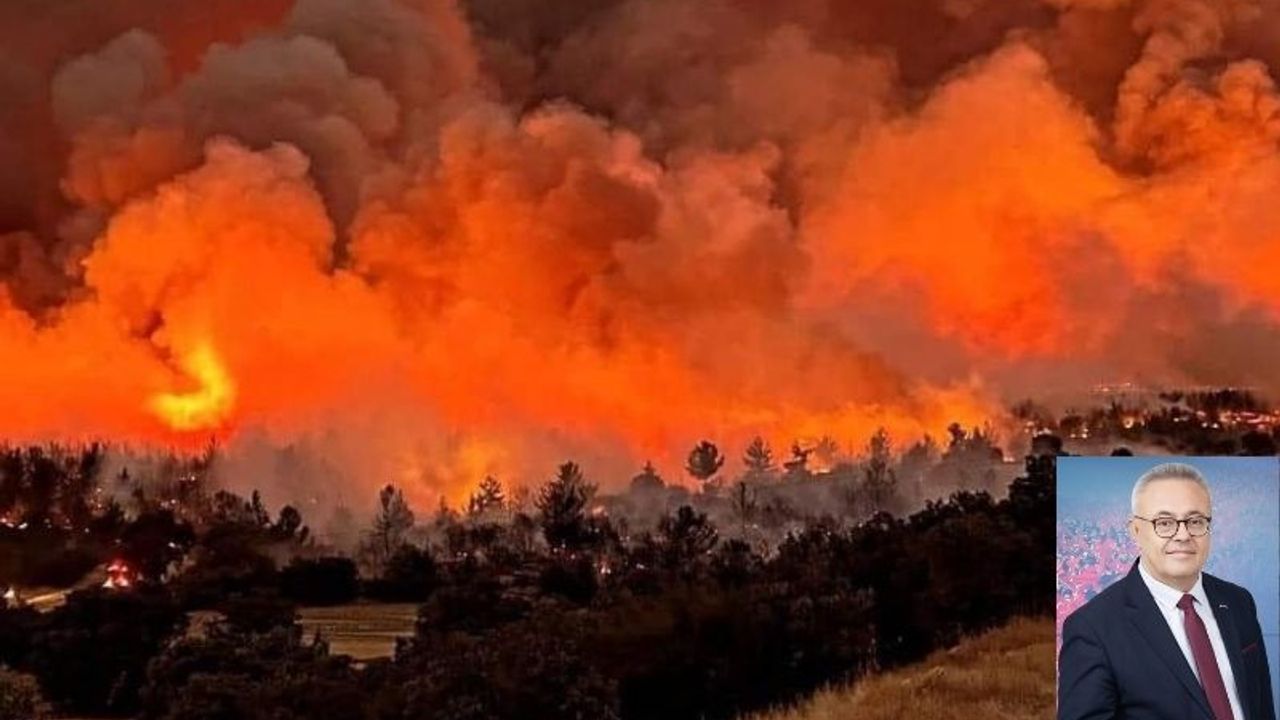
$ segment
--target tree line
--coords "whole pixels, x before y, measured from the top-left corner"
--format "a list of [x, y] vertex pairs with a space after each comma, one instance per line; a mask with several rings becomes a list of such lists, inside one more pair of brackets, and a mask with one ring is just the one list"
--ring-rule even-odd
[[[745, 511], [719, 522], [696, 500], [664, 511], [653, 525], [631, 526], [626, 517], [598, 511], [598, 488], [573, 461], [561, 464], [522, 510], [498, 480], [486, 477], [460, 512], [445, 509], [420, 519], [397, 487], [383, 487], [357, 553], [337, 555], [317, 542], [295, 507], [269, 513], [258, 496], [192, 492], [185, 506], [143, 496], [128, 515], [112, 502], [91, 503], [86, 526], [68, 536], [56, 492], [45, 524], [0, 529], [0, 542], [26, 553], [32, 535], [92, 557], [118, 552], [138, 569], [140, 583], [127, 593], [90, 588], [72, 593], [63, 607], [42, 614], [25, 607], [0, 610], [0, 682], [62, 712], [147, 719], [324, 718], [726, 718], [791, 700], [820, 686], [916, 660], [931, 650], [1018, 614], [1050, 613], [1053, 601], [1053, 454], [1033, 456], [1000, 499], [983, 490], [962, 490], [912, 512], [891, 512], [903, 460], [891, 461], [888, 436], [874, 437], [849, 505], [831, 513], [804, 513], [772, 547], [760, 548], [743, 528], [764, 522], [757, 493], [769, 485], [746, 481], [713, 489], [714, 507], [735, 506]], [[390, 658], [360, 666], [330, 653], [323, 638], [305, 637], [296, 622], [298, 605], [341, 604], [358, 598], [419, 603], [418, 629]], [[725, 464], [719, 449], [709, 442], [694, 446], [686, 470], [710, 483]], [[743, 457], [754, 459], [746, 474], [774, 472], [770, 450], [753, 442]], [[194, 633], [187, 625], [194, 610], [215, 610], [218, 620]], [[664, 486], [650, 465], [631, 484], [639, 492]], [[796, 447], [790, 472], [799, 473], [810, 449]], [[949, 449], [973, 441], [973, 433], [960, 432]], [[426, 525], [429, 542], [414, 534]]]

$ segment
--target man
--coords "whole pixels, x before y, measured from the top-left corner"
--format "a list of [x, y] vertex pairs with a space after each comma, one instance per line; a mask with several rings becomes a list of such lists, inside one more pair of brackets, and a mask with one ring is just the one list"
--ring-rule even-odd
[[1140, 557], [1129, 573], [1066, 618], [1059, 665], [1058, 720], [1100, 720], [1108, 718], [1176, 720], [1275, 720], [1269, 668], [1253, 598], [1246, 589], [1202, 572], [1210, 551], [1212, 518], [1209, 488], [1201, 473], [1189, 465], [1173, 463], [1156, 466], [1141, 476], [1133, 488], [1128, 531], [1140, 547]]

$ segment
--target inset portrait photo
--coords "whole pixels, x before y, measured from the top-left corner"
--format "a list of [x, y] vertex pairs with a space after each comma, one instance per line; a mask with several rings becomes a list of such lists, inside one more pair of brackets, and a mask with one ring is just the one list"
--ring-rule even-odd
[[1280, 461], [1274, 457], [1060, 457], [1057, 462], [1057, 561], [1058, 719], [1110, 718], [1275, 720], [1280, 704], [1277, 649], [1280, 644]]

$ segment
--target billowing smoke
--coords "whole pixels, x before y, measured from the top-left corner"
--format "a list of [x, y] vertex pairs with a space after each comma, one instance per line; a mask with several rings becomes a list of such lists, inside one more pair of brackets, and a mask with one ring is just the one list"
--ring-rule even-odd
[[[953, 0], [767, 3], [744, 0], [604, 0], [551, 6], [529, 0], [315, 0], [182, 4], [72, 0], [36, 10], [0, 9], [0, 88], [11, 100], [0, 113], [0, 435], [20, 440], [101, 438], [148, 447], [203, 448], [211, 437], [225, 444], [227, 482], [264, 485], [285, 476], [286, 493], [352, 498], [390, 480], [419, 497], [460, 497], [485, 473], [528, 483], [571, 456], [602, 477], [626, 477], [647, 458], [673, 478], [694, 441], [713, 437], [733, 455], [755, 434], [780, 447], [825, 436], [856, 448], [879, 426], [904, 439], [995, 418], [1006, 399], [1105, 381], [1248, 384], [1276, 393], [1280, 385], [1280, 234], [1280, 98], [1275, 89], [1280, 8], [1257, 0]], [[261, 459], [280, 447], [325, 462], [286, 472]]]

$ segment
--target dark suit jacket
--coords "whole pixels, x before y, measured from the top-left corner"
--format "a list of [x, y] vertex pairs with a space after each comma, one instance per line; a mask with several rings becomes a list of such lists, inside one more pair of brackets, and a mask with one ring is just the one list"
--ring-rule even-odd
[[[1146, 719], [1157, 720], [1210, 720], [1212, 716], [1207, 698], [1134, 563], [1129, 573], [1068, 616], [1063, 627], [1059, 663], [1058, 720]], [[1245, 720], [1275, 720], [1270, 673], [1254, 602], [1248, 590], [1205, 573], [1202, 582], [1224, 642]]]

